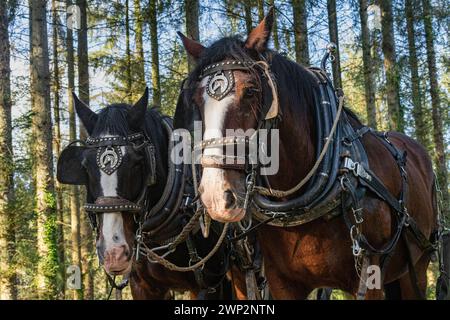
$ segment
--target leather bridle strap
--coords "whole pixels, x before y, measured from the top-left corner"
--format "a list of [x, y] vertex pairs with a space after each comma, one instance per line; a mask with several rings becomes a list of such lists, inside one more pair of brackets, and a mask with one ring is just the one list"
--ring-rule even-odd
[[142, 206], [134, 203], [126, 199], [118, 197], [98, 197], [94, 204], [88, 203], [84, 204], [84, 209], [87, 211], [103, 213], [122, 212], [134, 212], [142, 210]]
[[249, 71], [254, 63], [253, 61], [234, 61], [230, 60], [212, 64], [206, 67], [202, 70], [201, 75], [202, 78], [208, 75], [210, 75], [220, 71], [233, 70], [240, 70]]
[[[219, 168], [223, 169], [244, 170], [246, 169], [246, 165], [248, 162], [247, 156], [231, 155], [202, 155], [201, 160], [201, 164], [203, 168]], [[201, 141], [200, 143], [194, 146], [194, 150], [198, 150], [202, 151], [206, 149], [216, 148], [230, 146], [248, 148], [251, 137], [245, 136], [229, 136], [231, 137], [214, 138]]]

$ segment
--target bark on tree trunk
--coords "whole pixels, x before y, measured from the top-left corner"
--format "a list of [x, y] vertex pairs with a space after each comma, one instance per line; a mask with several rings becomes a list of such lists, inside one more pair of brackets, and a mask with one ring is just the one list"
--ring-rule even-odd
[[[274, 13], [274, 19], [272, 29], [272, 36], [274, 44], [274, 48], [278, 51], [280, 50], [279, 38], [278, 31], [277, 14], [277, 10], [275, 10]], [[268, 0], [269, 6], [274, 6], [274, 0]]]
[[136, 53], [137, 75], [137, 82], [135, 85], [137, 94], [141, 94], [143, 92], [146, 86], [145, 75], [145, 61], [144, 57], [143, 34], [143, 18], [141, 9], [140, 4], [140, 0], [134, 0], [134, 5], [135, 27], [135, 31]]
[[[185, 4], [186, 26], [186, 30], [187, 36], [194, 40], [198, 41], [200, 40], [199, 35], [199, 0], [185, 0]], [[195, 67], [196, 62], [192, 57], [188, 55], [188, 71], [191, 72]]]
[[450, 199], [448, 189], [448, 174], [446, 164], [445, 142], [444, 141], [442, 117], [441, 112], [441, 105], [438, 80], [438, 76], [436, 64], [436, 58], [434, 46], [434, 36], [433, 31], [431, 5], [430, 0], [422, 0], [423, 12], [423, 19], [425, 30], [427, 60], [427, 64], [430, 82], [430, 91], [432, 107], [433, 134], [433, 138], [435, 146], [435, 163], [437, 171], [438, 181], [442, 193], [443, 201], [443, 210], [445, 215], [449, 220], [450, 216]]
[[415, 132], [417, 140], [424, 146], [428, 147], [430, 143], [428, 137], [425, 119], [425, 111], [423, 107], [420, 86], [420, 79], [419, 74], [417, 52], [416, 47], [415, 28], [414, 26], [416, 19], [414, 15], [415, 10], [414, 1], [412, 0], [405, 0], [405, 9], [409, 57], [409, 63], [411, 78], [411, 89], [413, 108], [412, 114], [415, 122]]
[[404, 132], [404, 118], [403, 111], [400, 104], [399, 94], [399, 90], [400, 77], [397, 65], [393, 23], [392, 0], [379, 0], [381, 12], [382, 38], [382, 49], [384, 57], [384, 65], [386, 77], [386, 85], [385, 89], [389, 114], [389, 126], [390, 130], [396, 130], [394, 131]]
[[[90, 100], [90, 92], [89, 75], [88, 40], [87, 33], [88, 29], [87, 22], [87, 0], [77, 0], [77, 4], [80, 9], [80, 28], [77, 32], [78, 40], [78, 45], [77, 49], [78, 57], [78, 78], [79, 98], [89, 106]], [[86, 139], [87, 135], [85, 128], [81, 126], [80, 131], [80, 139]]]
[[243, 3], [245, 19], [245, 21], [247, 33], [248, 34], [252, 31], [253, 27], [252, 14], [252, 4], [250, 1], [246, 1], [244, 0]]
[[[92, 269], [93, 268], [91, 256], [94, 251], [94, 238], [89, 226], [85, 223], [85, 214], [84, 210], [80, 208], [80, 199], [85, 199], [86, 197], [84, 188], [83, 189], [78, 190], [78, 219], [79, 225], [78, 229], [80, 253], [80, 261], [82, 265], [83, 275], [83, 299], [92, 300], [94, 296], [93, 276]], [[80, 28], [78, 31], [78, 75], [79, 97], [89, 106], [90, 100], [89, 63], [87, 33], [88, 29], [87, 20], [87, 0], [77, 0], [77, 4], [80, 8]], [[84, 140], [87, 136], [87, 133], [84, 127], [80, 123], [79, 130], [80, 139]]]
[[52, 129], [50, 95], [50, 80], [47, 31], [46, 0], [29, 0], [30, 14], [30, 76], [31, 106], [33, 114], [32, 126], [33, 144], [33, 172], [35, 181], [35, 211], [37, 218], [37, 246], [39, 254], [39, 259], [36, 278], [39, 298], [55, 299], [58, 295], [57, 272], [58, 268], [56, 213], [53, 173], [52, 138]]
[[334, 86], [337, 88], [342, 88], [341, 74], [340, 57], [339, 46], [338, 29], [336, 9], [336, 0], [327, 0], [328, 21], [330, 42], [336, 43], [336, 51], [334, 54], [335, 59], [332, 63], [333, 77]]
[[12, 141], [11, 112], [12, 102], [11, 104], [10, 63], [9, 20], [8, 4], [6, 0], [0, 0], [0, 299], [4, 300], [11, 299], [17, 299], [17, 278], [13, 263], [13, 259], [15, 251], [15, 217], [12, 208], [12, 203], [14, 199], [14, 192], [13, 175], [14, 171]]
[[[59, 63], [59, 47], [60, 43], [58, 33], [58, 23], [59, 25], [58, 14], [59, 6], [57, 0], [52, 0], [52, 34], [53, 56], [53, 111], [55, 124], [54, 126], [53, 151], [56, 155], [60, 155], [61, 149], [60, 108], [60, 93], [61, 89]], [[56, 179], [55, 182], [56, 199], [57, 221], [57, 226], [58, 234], [57, 238], [58, 244], [59, 270], [61, 279], [63, 279], [60, 284], [61, 299], [65, 299], [65, 264], [64, 241], [64, 218], [63, 195], [63, 188]]]
[[264, 11], [264, 0], [257, 0], [258, 15], [259, 21], [263, 20], [265, 16]]
[[125, 0], [125, 31], [126, 53], [126, 62], [127, 60], [126, 67], [126, 94], [128, 103], [131, 104], [132, 102], [133, 96], [132, 85], [131, 62], [131, 58], [130, 39], [130, 30], [129, 7], [129, 0]]
[[[71, 227], [71, 254], [72, 264], [77, 266], [81, 269], [80, 224], [79, 191], [78, 186], [69, 186], [70, 223]], [[69, 124], [69, 139], [72, 141], [76, 139], [76, 118], [72, 94], [75, 90], [75, 71], [73, 37], [73, 31], [69, 26], [67, 29], [66, 43], [67, 51], [67, 66], [68, 88], [68, 102]], [[83, 296], [81, 287], [79, 290], [72, 290], [72, 299], [82, 299]], [[68, 8], [73, 4], [72, 0], [68, 0], [66, 4]]]
[[238, 16], [236, 13], [236, 1], [238, 0], [227, 0], [225, 4], [226, 8], [227, 18], [229, 19], [231, 27], [231, 33], [234, 34], [238, 32]]
[[155, 107], [161, 107], [161, 89], [160, 84], [159, 61], [159, 52], [157, 16], [157, 4], [156, 0], [150, 0], [149, 7], [149, 23], [150, 27], [151, 49], [152, 84], [153, 92], [153, 102], [152, 102]]
[[365, 94], [366, 110], [368, 125], [373, 128], [377, 130], [377, 118], [375, 100], [375, 87], [373, 75], [372, 59], [371, 55], [370, 34], [368, 26], [368, 19], [367, 10], [368, 4], [367, 0], [359, 0], [359, 12], [361, 27], [361, 37], [363, 57], [363, 68], [364, 78]]
[[307, 17], [306, 0], [292, 0], [293, 14], [294, 33], [295, 45], [295, 53], [296, 61], [304, 65], [310, 65], [309, 56], [309, 50], [307, 28]]

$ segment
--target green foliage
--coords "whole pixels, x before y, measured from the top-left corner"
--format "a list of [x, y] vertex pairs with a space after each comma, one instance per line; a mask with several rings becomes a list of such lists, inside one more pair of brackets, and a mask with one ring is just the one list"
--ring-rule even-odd
[[[60, 269], [58, 256], [57, 237], [57, 232], [55, 210], [50, 206], [49, 214], [46, 218], [44, 225], [44, 242], [48, 252], [40, 258], [40, 263], [42, 267], [42, 270], [46, 280], [46, 291], [42, 298], [49, 299], [57, 299], [60, 293], [60, 284], [62, 279], [57, 279], [60, 273]], [[54, 195], [49, 192], [46, 195], [46, 199], [50, 205], [54, 204]]]

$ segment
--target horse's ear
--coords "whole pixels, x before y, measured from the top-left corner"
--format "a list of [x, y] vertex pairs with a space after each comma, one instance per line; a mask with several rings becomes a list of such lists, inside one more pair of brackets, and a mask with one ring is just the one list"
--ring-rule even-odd
[[88, 107], [85, 103], [80, 100], [74, 92], [72, 92], [73, 99], [75, 107], [76, 112], [82, 123], [89, 135], [92, 134], [93, 131], [97, 122], [98, 117], [99, 116]]
[[267, 49], [267, 45], [269, 40], [274, 18], [274, 7], [272, 6], [265, 17], [250, 33], [245, 43], [245, 47], [249, 49], [253, 49], [260, 53], [265, 51]]
[[185, 35], [178, 31], [177, 33], [179, 37], [180, 37], [187, 52], [195, 59], [199, 59], [205, 48], [205, 47], [198, 42], [187, 37]]
[[128, 124], [130, 128], [136, 129], [138, 130], [142, 128], [142, 124], [144, 123], [145, 115], [146, 111], [148, 107], [149, 93], [148, 87], [147, 86], [143, 95], [131, 108], [128, 112], [127, 117]]

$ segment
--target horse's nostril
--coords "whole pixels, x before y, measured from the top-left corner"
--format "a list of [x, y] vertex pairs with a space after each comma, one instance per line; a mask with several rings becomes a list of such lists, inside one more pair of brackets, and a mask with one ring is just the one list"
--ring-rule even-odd
[[226, 190], [224, 194], [225, 200], [225, 208], [228, 209], [232, 208], [234, 205], [236, 200], [234, 195], [231, 190]]

